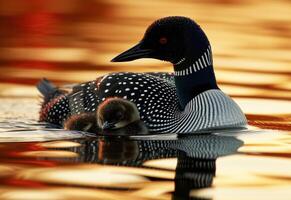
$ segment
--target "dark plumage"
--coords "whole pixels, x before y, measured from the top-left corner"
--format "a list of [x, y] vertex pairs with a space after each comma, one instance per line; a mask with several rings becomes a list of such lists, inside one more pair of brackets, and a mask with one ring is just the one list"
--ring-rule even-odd
[[146, 134], [148, 133], [147, 129], [144, 124], [140, 119], [139, 113], [136, 107], [132, 102], [119, 98], [109, 98], [98, 106], [97, 112], [84, 113], [78, 114], [73, 115], [67, 119], [64, 123], [64, 128], [68, 130], [74, 130], [107, 135], [133, 135]]
[[174, 74], [166, 73], [131, 73], [125, 72], [113, 73], [100, 77], [93, 81], [81, 84], [75, 87], [71, 93], [54, 97], [47, 103], [42, 106], [41, 121], [46, 121], [62, 125], [64, 120], [72, 115], [90, 112], [95, 112], [99, 104], [111, 97], [118, 97], [129, 100], [135, 104], [140, 114], [141, 120], [144, 122], [151, 132], [172, 133], [185, 133], [225, 128], [238, 128], [245, 127], [246, 123], [246, 118], [236, 103], [219, 89], [217, 85], [214, 73], [211, 48], [210, 44], [203, 30], [191, 19], [184, 17], [167, 17], [158, 20], [149, 26], [142, 40], [135, 46], [112, 59], [113, 62], [120, 62], [129, 61], [141, 58], [154, 58], [167, 61], [172, 63], [174, 68]]
[[127, 100], [119, 98], [108, 98], [98, 106], [97, 115], [97, 120], [99, 127], [102, 127], [104, 134], [109, 135], [139, 135], [148, 134], [148, 130], [145, 125], [140, 119], [140, 116], [137, 108], [135, 104]]
[[102, 127], [102, 129], [116, 129], [124, 127], [131, 123], [141, 120], [140, 119], [139, 113], [136, 107], [132, 102], [119, 98], [108, 98], [98, 106], [97, 115], [97, 119], [99, 127]]
[[100, 129], [97, 124], [96, 113], [94, 112], [90, 112], [92, 113], [85, 113], [73, 115], [66, 120], [64, 124], [64, 129], [69, 130], [74, 130], [88, 132], [92, 133], [96, 133], [100, 132]]

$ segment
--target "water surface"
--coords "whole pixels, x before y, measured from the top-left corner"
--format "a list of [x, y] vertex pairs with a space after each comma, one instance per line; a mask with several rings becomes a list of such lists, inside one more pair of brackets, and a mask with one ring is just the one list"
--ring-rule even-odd
[[[291, 5], [289, 1], [231, 0], [175, 1], [93, 0], [89, 1], [73, 0], [11, 0], [0, 3], [0, 176], [0, 199], [190, 199], [290, 199], [291, 137], [291, 83], [291, 42]], [[112, 57], [136, 43], [142, 36], [145, 29], [154, 19], [169, 15], [182, 15], [191, 17], [197, 21], [209, 36], [214, 55], [214, 64], [218, 82], [221, 89], [234, 98], [246, 114], [250, 125], [247, 131], [219, 131], [212, 134], [181, 137], [171, 134], [140, 137], [93, 137], [85, 133], [64, 131], [45, 123], [38, 123], [38, 115], [40, 99], [34, 86], [40, 78], [46, 77], [59, 84], [68, 84], [91, 80], [100, 75], [113, 71], [172, 71], [170, 64], [148, 59], [127, 63], [114, 64], [109, 62]]]

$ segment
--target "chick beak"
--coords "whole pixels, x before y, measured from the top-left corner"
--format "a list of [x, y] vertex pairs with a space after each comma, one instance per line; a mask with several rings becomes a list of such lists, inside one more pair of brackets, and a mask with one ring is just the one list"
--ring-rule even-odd
[[105, 121], [102, 127], [103, 130], [111, 129], [115, 128], [115, 124], [116, 123], [112, 122]]
[[154, 50], [149, 49], [146, 49], [142, 48], [142, 43], [138, 43], [138, 44], [124, 52], [120, 54], [111, 60], [111, 62], [121, 62], [130, 61], [142, 58], [150, 58], [153, 51]]

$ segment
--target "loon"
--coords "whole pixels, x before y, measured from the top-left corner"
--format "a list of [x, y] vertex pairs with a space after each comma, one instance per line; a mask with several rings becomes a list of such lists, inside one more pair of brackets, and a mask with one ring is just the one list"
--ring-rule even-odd
[[92, 112], [88, 113], [84, 113], [78, 114], [73, 115], [67, 119], [64, 123], [64, 129], [67, 130], [73, 130], [87, 132], [93, 133], [97, 133], [101, 130], [100, 129], [97, 124], [96, 113]]
[[52, 99], [43, 104], [40, 114], [40, 121], [45, 121], [61, 125], [70, 115], [96, 111], [100, 103], [111, 97], [118, 97], [126, 99], [134, 103], [139, 111], [141, 120], [145, 123], [151, 133], [194, 133], [229, 128], [245, 128], [247, 124], [246, 118], [239, 106], [228, 96], [220, 90], [217, 84], [214, 72], [211, 47], [207, 37], [198, 24], [187, 17], [173, 16], [159, 19], [151, 24], [147, 29], [141, 41], [133, 47], [112, 59], [112, 62], [121, 62], [130, 61], [142, 58], [153, 58], [173, 63], [174, 73], [140, 73], [124, 72], [112, 73], [99, 77], [95, 80], [78, 85], [74, 87], [72, 93], [54, 95]]
[[144, 123], [140, 119], [139, 113], [134, 103], [124, 99], [114, 97], [116, 98], [108, 98], [98, 106], [97, 112], [92, 112], [77, 114], [73, 115], [67, 119], [64, 123], [64, 129], [69, 130], [74, 130], [106, 135], [141, 135], [148, 134], [148, 131]]
[[135, 104], [127, 100], [120, 98], [115, 98], [108, 98], [98, 106], [97, 115], [97, 121], [100, 128], [101, 126], [103, 130], [110, 129], [118, 129], [123, 128], [129, 125], [130, 124], [140, 121], [140, 117], [139, 112]]

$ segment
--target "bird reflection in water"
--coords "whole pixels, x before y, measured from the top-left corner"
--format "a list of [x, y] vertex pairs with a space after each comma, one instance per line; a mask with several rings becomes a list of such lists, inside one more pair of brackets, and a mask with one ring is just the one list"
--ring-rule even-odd
[[[95, 163], [107, 165], [134, 167], [149, 169], [163, 169], [158, 165], [153, 165], [149, 166], [145, 164], [148, 161], [152, 161], [165, 158], [177, 158], [174, 181], [175, 188], [172, 194], [172, 199], [180, 199], [189, 198], [190, 191], [195, 189], [211, 187], [216, 170], [216, 159], [221, 156], [224, 156], [235, 153], [239, 147], [243, 145], [243, 142], [232, 136], [208, 135], [195, 135], [172, 139], [161, 140], [160, 135], [158, 139], [153, 139], [139, 140], [128, 137], [106, 137], [81, 141], [82, 145], [83, 146], [71, 148], [71, 150], [79, 154], [79, 158], [73, 158], [75, 162], [88, 163]], [[167, 178], [154, 177], [154, 180], [169, 181]]]

